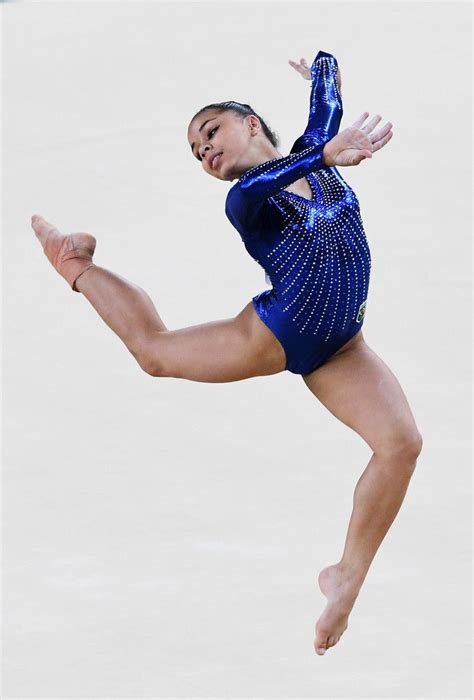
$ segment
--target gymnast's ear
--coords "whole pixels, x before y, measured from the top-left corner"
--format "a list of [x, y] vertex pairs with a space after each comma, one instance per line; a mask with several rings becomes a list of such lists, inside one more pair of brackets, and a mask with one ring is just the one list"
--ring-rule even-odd
[[261, 131], [262, 127], [261, 123], [257, 116], [255, 115], [247, 115], [245, 118], [249, 130], [252, 135]]

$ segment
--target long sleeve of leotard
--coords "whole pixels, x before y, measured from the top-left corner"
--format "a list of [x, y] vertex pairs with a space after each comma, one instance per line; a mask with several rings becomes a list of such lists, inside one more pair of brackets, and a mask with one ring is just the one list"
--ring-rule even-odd
[[337, 77], [338, 63], [336, 58], [329, 53], [320, 50], [315, 58], [311, 67], [312, 82], [308, 122], [303, 135], [298, 138], [291, 149], [291, 153], [300, 151], [311, 145], [324, 143], [334, 137], [338, 132], [343, 112], [342, 97], [337, 84]]
[[319, 51], [311, 67], [312, 83], [309, 118], [305, 132], [295, 143], [290, 154], [284, 157], [272, 159], [248, 170], [229, 191], [226, 202], [226, 214], [233, 225], [240, 231], [249, 234], [258, 223], [259, 217], [266, 200], [284, 189], [297, 180], [314, 171], [326, 167], [323, 158], [323, 147], [337, 132], [342, 114], [342, 102], [336, 81], [337, 61], [331, 54]]
[[248, 170], [228, 192], [225, 209], [229, 219], [238, 230], [242, 228], [250, 231], [257, 221], [262, 208], [266, 200], [284, 189], [293, 182], [316, 170], [326, 167], [323, 158], [323, 149], [325, 144], [316, 144], [296, 153], [267, 161]]

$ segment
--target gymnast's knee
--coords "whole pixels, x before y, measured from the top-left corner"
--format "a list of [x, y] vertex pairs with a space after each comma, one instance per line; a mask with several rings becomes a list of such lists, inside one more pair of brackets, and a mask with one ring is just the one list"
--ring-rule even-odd
[[386, 459], [394, 461], [401, 468], [407, 470], [411, 475], [415, 468], [420, 454], [422, 450], [423, 442], [422, 436], [416, 427], [410, 427], [398, 431], [391, 436], [391, 438], [374, 451], [379, 456]]

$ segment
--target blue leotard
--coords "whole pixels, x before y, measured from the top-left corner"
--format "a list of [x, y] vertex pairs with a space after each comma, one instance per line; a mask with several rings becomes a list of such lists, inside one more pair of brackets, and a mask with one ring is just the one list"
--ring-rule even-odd
[[[270, 160], [246, 171], [229, 191], [226, 200], [226, 215], [238, 231], [248, 252], [266, 271], [273, 287], [256, 295], [252, 300], [257, 313], [278, 339], [286, 352], [286, 369], [297, 374], [306, 374], [319, 367], [361, 329], [363, 323], [369, 284], [371, 258], [356, 195], [334, 166], [324, 166], [322, 153], [324, 144], [338, 132], [343, 110], [341, 95], [336, 83], [337, 59], [329, 53], [319, 51], [311, 67], [312, 81], [309, 119], [305, 131], [294, 144], [289, 155]], [[288, 185], [305, 176], [312, 190], [312, 200], [285, 190]]]

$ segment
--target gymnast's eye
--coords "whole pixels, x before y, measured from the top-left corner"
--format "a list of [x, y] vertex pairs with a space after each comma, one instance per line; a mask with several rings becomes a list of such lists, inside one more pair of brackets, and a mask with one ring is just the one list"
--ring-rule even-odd
[[[208, 132], [208, 138], [212, 138], [211, 134], [216, 131], [218, 130], [219, 126], [218, 126], [216, 127], [215, 127]], [[197, 156], [197, 158], [201, 163], [202, 159], [200, 156]]]

